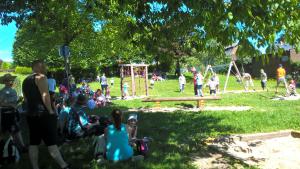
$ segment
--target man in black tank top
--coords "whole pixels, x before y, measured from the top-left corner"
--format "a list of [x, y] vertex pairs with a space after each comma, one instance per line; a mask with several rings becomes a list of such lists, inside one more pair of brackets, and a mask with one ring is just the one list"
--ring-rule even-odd
[[28, 76], [24, 81], [22, 86], [24, 98], [27, 105], [27, 121], [29, 128], [29, 139], [30, 137], [29, 155], [30, 159], [33, 169], [39, 169], [38, 162], [38, 145], [43, 141], [46, 145], [50, 154], [60, 166], [62, 168], [68, 169], [69, 166], [63, 159], [56, 144], [57, 130], [57, 113], [53, 110], [48, 89], [47, 77], [45, 75], [47, 71], [46, 66], [43, 61], [33, 61], [32, 66], [33, 74]]

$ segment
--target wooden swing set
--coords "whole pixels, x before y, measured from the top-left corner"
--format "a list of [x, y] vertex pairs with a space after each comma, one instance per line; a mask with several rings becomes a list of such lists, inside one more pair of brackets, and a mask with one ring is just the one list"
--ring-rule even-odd
[[[223, 93], [225, 93], [227, 88], [228, 83], [231, 72], [232, 73], [239, 79], [241, 84], [246, 91], [246, 87], [243, 81], [242, 75], [241, 74], [235, 62], [237, 59], [236, 53], [238, 48], [238, 44], [237, 44], [230, 46], [226, 48], [225, 49], [225, 54], [231, 56], [231, 61], [230, 61], [226, 77], [226, 80], [224, 86]], [[204, 76], [204, 80], [210, 71], [212, 75], [217, 73], [213, 70], [213, 66], [209, 65], [207, 65], [205, 71]], [[232, 69], [234, 69], [236, 73], [234, 73]], [[227, 67], [228, 65], [229, 64], [224, 65]]]
[[144, 64], [119, 64], [120, 68], [121, 86], [120, 84], [121, 89], [121, 93], [122, 99], [125, 95], [124, 90], [124, 84], [128, 82], [130, 82], [131, 83], [130, 92], [133, 97], [138, 95], [142, 95], [144, 93], [147, 97], [148, 95], [148, 66], [150, 65]]

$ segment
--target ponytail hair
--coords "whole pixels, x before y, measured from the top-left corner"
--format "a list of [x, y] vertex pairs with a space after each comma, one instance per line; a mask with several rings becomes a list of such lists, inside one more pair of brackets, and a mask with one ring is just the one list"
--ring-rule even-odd
[[112, 116], [114, 123], [115, 128], [120, 131], [121, 129], [122, 116], [122, 112], [118, 109], [116, 109], [112, 111]]

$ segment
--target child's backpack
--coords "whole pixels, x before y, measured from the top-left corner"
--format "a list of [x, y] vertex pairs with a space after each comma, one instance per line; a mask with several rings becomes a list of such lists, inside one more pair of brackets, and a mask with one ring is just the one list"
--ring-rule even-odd
[[18, 149], [13, 140], [12, 136], [10, 136], [6, 142], [3, 140], [0, 141], [0, 153], [1, 151], [0, 158], [0, 163], [1, 165], [6, 164], [10, 164], [18, 162], [20, 159], [20, 154]]
[[147, 156], [145, 155], [147, 155], [149, 151], [149, 147], [148, 145], [150, 141], [150, 138], [145, 137], [142, 139], [137, 139], [135, 143], [136, 143], [136, 150], [138, 154], [139, 155]]

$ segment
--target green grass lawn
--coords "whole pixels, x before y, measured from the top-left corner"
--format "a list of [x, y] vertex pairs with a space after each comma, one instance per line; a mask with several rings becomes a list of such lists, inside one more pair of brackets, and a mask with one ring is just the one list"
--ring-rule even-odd
[[[139, 128], [138, 137], [149, 136], [154, 139], [150, 146], [150, 153], [148, 158], [141, 162], [136, 163], [130, 162], [124, 162], [116, 164], [107, 164], [99, 165], [95, 163], [92, 158], [93, 151], [92, 146], [92, 138], [82, 139], [76, 142], [64, 145], [61, 149], [67, 161], [79, 168], [115, 168], [130, 169], [134, 168], [149, 169], [180, 169], [193, 168], [191, 155], [197, 153], [201, 157], [206, 157], [208, 151], [212, 151], [202, 144], [203, 140], [208, 137], [216, 137], [229, 134], [266, 132], [287, 129], [300, 130], [300, 101], [272, 101], [271, 98], [274, 97], [275, 85], [275, 80], [268, 81], [269, 92], [246, 93], [236, 94], [221, 94], [222, 100], [207, 102], [206, 105], [217, 106], [249, 106], [253, 107], [251, 110], [239, 112], [223, 111], [215, 111], [191, 112], [178, 111], [170, 113], [157, 112], [151, 113], [136, 112], [139, 120], [138, 124]], [[193, 84], [189, 75], [185, 93], [179, 93], [178, 83], [177, 79], [168, 79], [167, 81], [155, 83], [154, 89], [150, 90], [150, 97], [168, 97], [193, 96]], [[153, 107], [155, 103], [144, 103], [139, 100], [114, 100], [111, 106], [93, 111], [92, 114], [103, 115], [109, 115], [112, 109], [119, 108], [125, 111], [129, 108]], [[46, 151], [46, 147], [42, 147], [40, 155], [40, 160], [41, 168], [48, 169], [57, 168], [57, 166], [50, 157]], [[195, 106], [195, 102], [162, 102], [161, 107], [191, 106]], [[24, 155], [20, 163], [10, 167], [15, 168], [30, 169], [30, 164], [27, 155]], [[111, 89], [111, 96], [120, 96], [119, 78], [115, 78], [115, 84]], [[228, 90], [242, 90], [242, 88], [231, 76], [228, 86]], [[99, 83], [95, 82], [90, 84], [94, 90], [100, 87]], [[221, 90], [223, 86], [225, 80], [225, 76], [220, 76]], [[256, 89], [260, 89], [260, 81], [255, 79], [255, 85]], [[128, 113], [124, 112], [125, 120], [128, 116]], [[232, 165], [239, 162], [229, 159], [232, 161]], [[284, 89], [281, 87], [281, 94], [284, 94]], [[208, 94], [208, 89], [205, 89], [205, 93]], [[25, 78], [22, 75], [21, 79]]]

